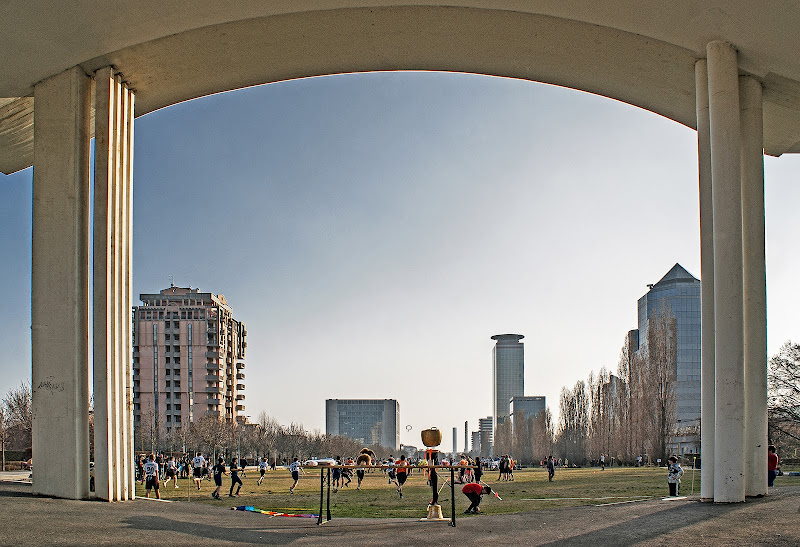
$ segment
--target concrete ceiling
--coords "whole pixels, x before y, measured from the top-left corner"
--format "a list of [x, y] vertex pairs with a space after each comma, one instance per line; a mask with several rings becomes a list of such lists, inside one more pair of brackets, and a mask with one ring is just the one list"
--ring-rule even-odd
[[674, 0], [668, 3], [651, 0], [540, 0], [452, 0], [445, 2], [418, 0], [411, 5], [382, 0], [229, 0], [225, 2], [144, 0], [124, 2], [22, 0], [5, 2], [0, 47], [0, 171], [10, 173], [33, 164], [33, 84], [78, 64], [90, 75], [101, 66], [114, 65], [136, 91], [137, 116], [195, 97], [258, 84], [316, 75], [381, 70], [439, 70], [487, 74], [545, 82], [580, 89], [634, 104], [694, 128], [694, 61], [705, 56], [705, 45], [711, 40], [724, 39], [739, 48], [741, 71], [758, 77], [764, 85], [764, 150], [771, 155], [800, 151], [800, 3], [775, 0]]

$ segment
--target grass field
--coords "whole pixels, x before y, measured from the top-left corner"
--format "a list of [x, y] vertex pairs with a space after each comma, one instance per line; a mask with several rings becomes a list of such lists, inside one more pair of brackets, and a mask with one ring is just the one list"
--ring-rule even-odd
[[[518, 512], [549, 508], [634, 501], [640, 499], [665, 497], [668, 493], [665, 468], [615, 468], [601, 471], [597, 468], [558, 469], [551, 484], [544, 469], [522, 469], [515, 471], [515, 481], [497, 482], [497, 472], [487, 472], [483, 479], [502, 496], [502, 502], [493, 496], [485, 496], [480, 506], [484, 512], [493, 514]], [[320, 470], [307, 469], [294, 493], [288, 493], [292, 482], [288, 470], [268, 471], [261, 487], [256, 484], [258, 470], [251, 470], [244, 479], [240, 497], [229, 498], [230, 478], [224, 477], [221, 501], [211, 499], [214, 488], [212, 481], [203, 481], [199, 491], [189, 479], [180, 479], [178, 490], [171, 484], [161, 488], [161, 498], [202, 503], [224, 507], [250, 505], [266, 510], [294, 513], [318, 513], [320, 504]], [[426, 507], [431, 498], [431, 491], [421, 473], [415, 471], [404, 486], [404, 497], [400, 500], [394, 485], [389, 485], [387, 476], [377, 469], [366, 475], [361, 491], [356, 490], [355, 476], [349, 487], [331, 493], [331, 517], [417, 518], [425, 516]], [[456, 510], [459, 519], [469, 503], [456, 483]], [[441, 491], [439, 500], [446, 517], [450, 511], [450, 486], [446, 485]], [[681, 495], [692, 494], [692, 469], [686, 469], [681, 486]], [[800, 484], [800, 477], [781, 476], [776, 479], [776, 487]], [[698, 469], [694, 474], [694, 494], [699, 493], [701, 473]], [[144, 496], [143, 485], [137, 485], [137, 496]]]

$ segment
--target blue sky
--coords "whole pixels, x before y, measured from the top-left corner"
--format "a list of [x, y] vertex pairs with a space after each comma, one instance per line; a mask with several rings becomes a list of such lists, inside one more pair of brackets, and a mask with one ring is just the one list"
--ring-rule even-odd
[[[560, 390], [604, 366], [614, 370], [625, 333], [636, 326], [636, 300], [677, 262], [699, 278], [699, 236], [695, 131], [623, 103], [564, 88], [515, 80], [449, 73], [375, 73], [314, 78], [261, 86], [190, 101], [137, 118], [134, 181], [134, 294], [157, 292], [171, 283], [223, 294], [248, 329], [246, 414], [255, 418], [262, 409], [285, 424], [293, 421], [324, 430], [325, 398], [398, 398], [404, 443], [419, 444], [419, 430], [433, 425], [446, 430], [444, 447], [450, 446], [450, 428], [459, 427], [458, 447], [462, 449], [464, 420], [473, 428], [491, 412], [491, 336], [500, 333], [523, 333], [526, 346], [525, 394], [544, 395], [555, 413]], [[0, 280], [1, 394], [30, 376], [30, 291], [31, 169], [0, 178]], [[788, 338], [797, 338], [797, 251], [800, 160], [791, 156], [765, 159], [770, 355]]]

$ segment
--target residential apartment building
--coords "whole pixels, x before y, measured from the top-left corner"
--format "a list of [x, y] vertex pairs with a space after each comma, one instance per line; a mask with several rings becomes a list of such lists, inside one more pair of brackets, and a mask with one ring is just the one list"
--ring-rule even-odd
[[140, 294], [141, 306], [133, 308], [133, 361], [134, 427], [156, 428], [160, 436], [205, 416], [214, 416], [229, 422], [244, 422], [245, 377], [244, 364], [247, 331], [244, 323], [236, 320], [224, 296], [200, 292], [196, 289], [173, 286], [154, 294]]
[[399, 434], [400, 430], [399, 415], [399, 403], [393, 399], [327, 399], [326, 404], [326, 434], [331, 435], [342, 435], [358, 441], [367, 446], [376, 444], [396, 450], [399, 445]]

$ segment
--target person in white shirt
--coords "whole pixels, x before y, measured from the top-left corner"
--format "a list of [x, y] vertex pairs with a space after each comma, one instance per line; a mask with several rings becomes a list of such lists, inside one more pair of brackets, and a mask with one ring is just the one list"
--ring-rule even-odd
[[177, 482], [177, 464], [175, 459], [173, 455], [167, 462], [165, 466], [166, 467], [165, 472], [166, 477], [164, 482], [165, 488], [169, 481], [174, 479], [174, 488], [179, 488]]
[[149, 497], [151, 489], [155, 489], [155, 495], [156, 499], [160, 499], [159, 486], [159, 477], [158, 466], [154, 460], [154, 455], [150, 454], [144, 466], [144, 472], [146, 479], [146, 493], [145, 497]]
[[260, 462], [259, 465], [260, 477], [257, 481], [257, 484], [260, 486], [265, 476], [265, 473], [267, 469], [268, 465], [266, 458], [262, 457]]
[[297, 485], [299, 481], [299, 475], [301, 471], [305, 474], [301, 464], [299, 461], [298, 457], [294, 457], [293, 462], [289, 466], [292, 478], [295, 481], [290, 489], [290, 494], [294, 494], [294, 489]]
[[203, 477], [203, 468], [206, 467], [206, 461], [201, 452], [197, 452], [195, 456], [192, 461], [193, 471], [193, 479], [196, 484], [198, 490], [200, 490], [200, 483]]

